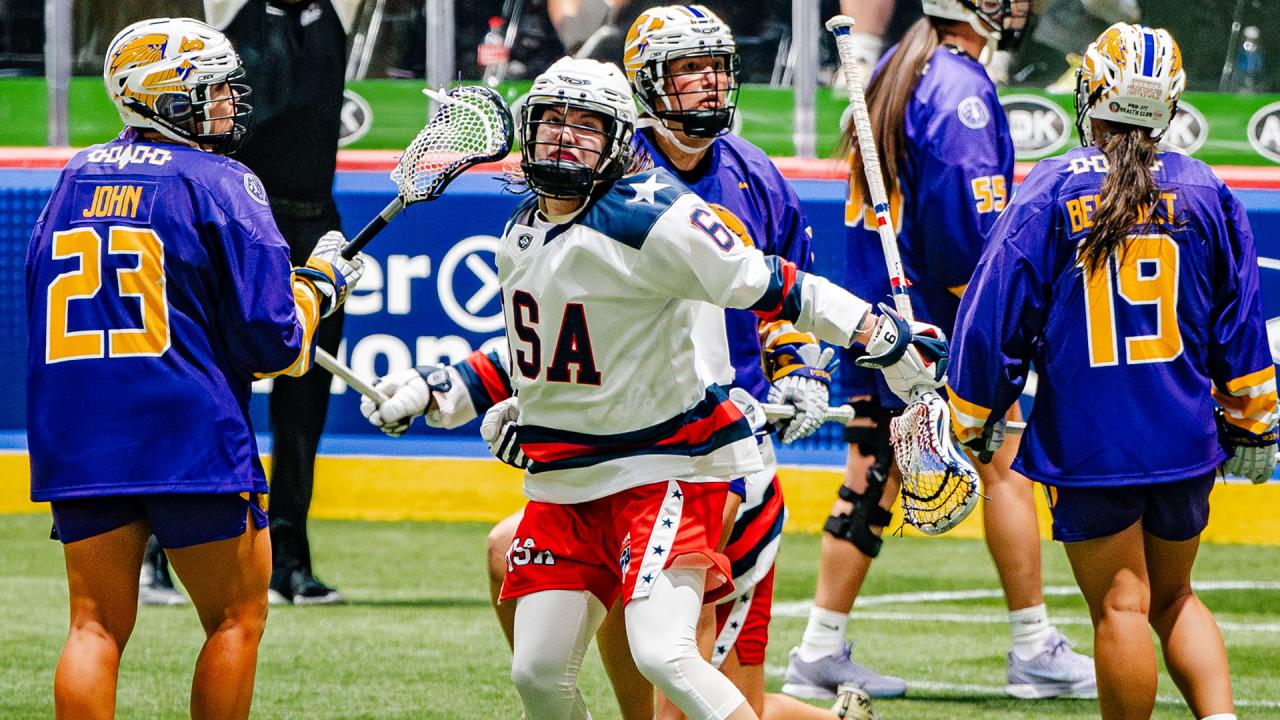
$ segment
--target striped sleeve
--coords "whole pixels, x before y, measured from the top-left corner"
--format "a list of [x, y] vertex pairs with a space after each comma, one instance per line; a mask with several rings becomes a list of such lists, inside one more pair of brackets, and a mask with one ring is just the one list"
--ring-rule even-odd
[[1276, 428], [1278, 417], [1275, 367], [1270, 365], [1261, 370], [1227, 381], [1224, 389], [1215, 391], [1215, 398], [1224, 408], [1224, 420], [1232, 425], [1255, 435], [1264, 435]]
[[320, 317], [320, 293], [312, 282], [305, 277], [295, 276], [292, 283], [295, 315], [301, 330], [301, 345], [297, 355], [289, 366], [281, 370], [272, 372], [255, 372], [254, 376], [259, 379], [284, 375], [294, 377], [300, 377], [310, 371], [314, 357], [313, 353], [315, 336]]
[[1209, 370], [1215, 386], [1214, 398], [1223, 406], [1225, 420], [1233, 426], [1257, 435], [1267, 434], [1276, 427], [1278, 418], [1275, 373], [1261, 307], [1257, 258], [1253, 235], [1242, 205], [1229, 190], [1223, 187], [1220, 196], [1225, 224], [1217, 254], [1220, 262], [1215, 272], [1214, 325], [1209, 357]]
[[871, 305], [820, 277], [799, 271], [794, 263], [776, 256], [765, 256], [760, 250], [744, 246], [698, 197], [688, 193], [675, 201], [650, 231], [634, 269], [638, 279], [658, 295], [706, 302], [725, 308], [743, 308], [751, 310], [766, 321], [785, 320], [823, 340], [843, 346], [849, 345]]

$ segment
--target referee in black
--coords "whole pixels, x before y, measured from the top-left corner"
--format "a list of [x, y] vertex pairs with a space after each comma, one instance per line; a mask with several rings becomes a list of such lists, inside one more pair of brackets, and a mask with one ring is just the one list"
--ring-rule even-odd
[[[290, 247], [293, 264], [304, 265], [318, 239], [327, 231], [340, 229], [340, 220], [332, 194], [343, 97], [347, 34], [331, 0], [246, 0], [223, 29], [241, 55], [252, 92], [253, 117], [246, 140], [233, 156], [253, 170], [264, 184], [276, 223]], [[270, 423], [273, 437], [269, 503], [270, 532], [274, 555], [269, 597], [273, 603], [330, 604], [345, 602], [342, 594], [313, 575], [306, 520], [312, 497], [315, 458], [329, 403], [331, 374], [317, 367], [301, 378], [275, 378], [270, 398]], [[343, 309], [321, 321], [317, 336], [318, 346], [335, 355], [342, 337]]]

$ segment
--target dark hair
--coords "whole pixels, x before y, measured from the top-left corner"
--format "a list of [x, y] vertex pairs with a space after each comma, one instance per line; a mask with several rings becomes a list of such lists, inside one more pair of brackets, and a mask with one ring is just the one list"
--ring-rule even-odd
[[[906, 145], [903, 127], [907, 108], [926, 65], [936, 49], [941, 45], [940, 27], [948, 21], [937, 21], [925, 15], [913, 23], [903, 36], [893, 54], [867, 88], [866, 97], [874, 138], [880, 155], [882, 174], [887, 193], [891, 198], [897, 188], [899, 166], [905, 161]], [[869, 204], [869, 194], [856, 137], [856, 129], [852, 119], [843, 130], [838, 149], [839, 156], [849, 156], [850, 182], [856, 184], [865, 203]]]
[[1134, 225], [1141, 223], [1141, 228], [1148, 228], [1160, 219], [1172, 223], [1174, 219], [1160, 216], [1168, 211], [1158, 202], [1161, 192], [1151, 170], [1157, 156], [1157, 143], [1150, 135], [1150, 129], [1126, 124], [1108, 123], [1099, 145], [1108, 162], [1108, 169], [1099, 191], [1099, 198], [1092, 217], [1092, 226], [1080, 249], [1080, 259], [1087, 272], [1096, 272], [1105, 268], [1108, 258], [1123, 247], [1127, 237], [1134, 232]]

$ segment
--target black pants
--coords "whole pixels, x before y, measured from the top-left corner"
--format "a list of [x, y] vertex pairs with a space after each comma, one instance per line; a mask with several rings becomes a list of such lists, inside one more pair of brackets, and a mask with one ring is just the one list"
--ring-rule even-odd
[[[273, 549], [273, 583], [286, 582], [293, 570], [311, 571], [311, 559], [306, 523], [313, 492], [314, 465], [318, 443], [324, 427], [330, 396], [331, 374], [317, 366], [300, 378], [282, 376], [275, 378], [270, 398], [270, 422], [273, 439], [269, 503], [270, 532]], [[286, 210], [275, 205], [273, 212], [279, 229], [290, 246], [293, 266], [304, 265], [321, 234], [341, 227], [335, 206], [331, 204], [314, 212], [300, 212], [292, 205]], [[342, 339], [343, 310], [339, 310], [319, 323], [316, 345], [335, 355]]]

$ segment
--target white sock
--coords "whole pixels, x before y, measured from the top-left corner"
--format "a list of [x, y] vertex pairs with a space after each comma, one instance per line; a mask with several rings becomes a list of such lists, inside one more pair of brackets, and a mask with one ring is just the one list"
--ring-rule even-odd
[[845, 634], [849, 618], [848, 614], [833, 611], [814, 606], [810, 610], [808, 623], [804, 632], [799, 650], [799, 659], [810, 663], [843, 650], [845, 640]]
[[1039, 654], [1052, 629], [1048, 619], [1046, 606], [1041, 603], [1034, 606], [1009, 612], [1009, 617], [1012, 639], [1012, 650], [1021, 660], [1029, 660]]
[[1232, 713], [1218, 713], [1203, 718], [1200, 720], [1237, 720], [1236, 714]]

